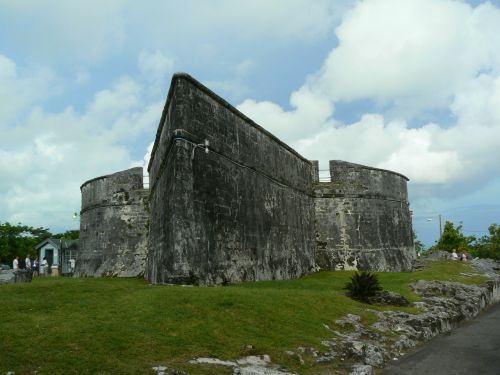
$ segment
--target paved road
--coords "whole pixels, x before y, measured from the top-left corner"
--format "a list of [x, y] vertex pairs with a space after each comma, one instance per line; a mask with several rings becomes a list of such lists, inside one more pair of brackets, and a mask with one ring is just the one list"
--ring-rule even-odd
[[452, 332], [435, 338], [421, 348], [395, 362], [381, 374], [386, 375], [477, 375], [500, 375], [500, 303], [497, 303], [474, 319], [460, 326]]

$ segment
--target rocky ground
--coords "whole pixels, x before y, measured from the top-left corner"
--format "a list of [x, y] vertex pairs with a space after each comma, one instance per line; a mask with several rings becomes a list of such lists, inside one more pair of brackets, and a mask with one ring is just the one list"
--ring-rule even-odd
[[31, 282], [32, 280], [32, 273], [29, 271], [24, 269], [20, 269], [14, 270], [10, 269], [12, 270], [0, 270], [0, 284], [9, 284], [14, 283]]
[[[375, 369], [382, 368], [392, 361], [396, 361], [407, 352], [419, 344], [429, 340], [439, 334], [449, 331], [462, 322], [473, 318], [487, 306], [500, 300], [500, 264], [491, 260], [476, 259], [471, 262], [479, 273], [487, 275], [490, 279], [485, 286], [469, 285], [443, 281], [419, 281], [411, 285], [414, 292], [422, 297], [421, 301], [412, 304], [423, 313], [415, 314], [401, 312], [369, 310], [378, 317], [378, 321], [369, 326], [363, 324], [360, 316], [351, 314], [335, 322], [335, 328], [324, 325], [325, 329], [331, 333], [331, 338], [322, 342], [321, 348], [311, 348], [299, 347], [294, 351], [287, 351], [288, 355], [296, 357], [300, 363], [304, 363], [304, 357], [313, 358], [317, 364], [330, 364], [337, 369], [331, 371], [337, 374], [366, 375], [375, 374]], [[293, 375], [295, 374], [274, 364], [267, 355], [246, 357], [232, 361], [225, 361], [214, 358], [195, 358], [189, 363], [200, 365], [215, 365], [231, 368], [233, 375]], [[406, 300], [391, 292], [376, 303], [383, 303], [388, 300], [395, 304], [404, 305]], [[187, 373], [175, 370], [169, 370], [165, 365], [152, 369], [159, 375], [187, 375]], [[426, 258], [417, 262], [417, 268], [425, 267]], [[434, 258], [441, 259], [438, 253]]]

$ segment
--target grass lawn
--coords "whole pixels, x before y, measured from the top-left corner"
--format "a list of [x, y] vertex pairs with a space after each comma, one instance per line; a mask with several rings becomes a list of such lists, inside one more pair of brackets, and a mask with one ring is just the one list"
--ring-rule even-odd
[[[365, 311], [367, 305], [346, 298], [342, 289], [353, 272], [321, 272], [296, 280], [259, 282], [217, 287], [152, 286], [143, 280], [108, 278], [35, 278], [31, 284], [0, 285], [0, 373], [14, 370], [16, 374], [80, 374], [108, 373], [153, 374], [151, 367], [161, 365], [187, 370], [192, 374], [207, 373], [208, 369], [186, 363], [195, 356], [213, 356], [223, 359], [235, 359], [252, 354], [269, 354], [274, 362], [305, 375], [323, 371], [325, 367], [313, 366], [313, 359], [306, 359], [306, 364], [301, 366], [296, 359], [287, 355], [286, 350], [296, 351], [298, 346], [321, 348], [320, 341], [332, 337], [322, 324], [334, 325], [334, 321], [348, 313], [360, 314], [367, 323], [374, 319], [374, 315]], [[409, 273], [378, 273], [384, 289], [401, 293], [414, 302], [418, 298], [409, 291], [408, 283], [421, 279], [458, 281], [469, 283], [482, 283], [485, 279], [481, 277], [469, 277], [459, 274], [471, 271], [467, 263], [449, 261], [431, 262], [432, 269]], [[212, 374], [220, 374], [223, 369], [213, 367]], [[412, 308], [398, 308], [407, 311], [416, 311]]]

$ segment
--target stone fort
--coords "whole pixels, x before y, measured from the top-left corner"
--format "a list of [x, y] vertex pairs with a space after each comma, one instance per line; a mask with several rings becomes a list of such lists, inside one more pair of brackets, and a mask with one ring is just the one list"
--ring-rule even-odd
[[186, 73], [174, 74], [158, 129], [148, 168], [149, 186], [144, 188], [142, 168], [134, 168], [89, 180], [81, 186], [82, 199], [79, 255], [76, 264], [75, 276], [104, 276], [145, 277], [150, 283], [199, 284], [221, 284], [248, 281], [295, 278], [320, 270], [361, 269], [379, 271], [397, 271], [410, 270], [415, 254], [407, 190], [407, 177], [395, 172], [337, 160], [329, 161], [330, 181], [320, 182], [317, 161], [309, 161]]

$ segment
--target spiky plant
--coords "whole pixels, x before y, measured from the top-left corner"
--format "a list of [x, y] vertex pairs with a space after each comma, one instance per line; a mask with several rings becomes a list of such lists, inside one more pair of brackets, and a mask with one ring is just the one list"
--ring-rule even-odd
[[379, 292], [383, 290], [383, 289], [379, 282], [377, 275], [366, 271], [362, 271], [361, 273], [356, 272], [351, 278], [349, 282], [345, 285], [344, 289], [347, 290], [347, 293], [350, 297], [363, 300], [369, 297], [375, 296]]

